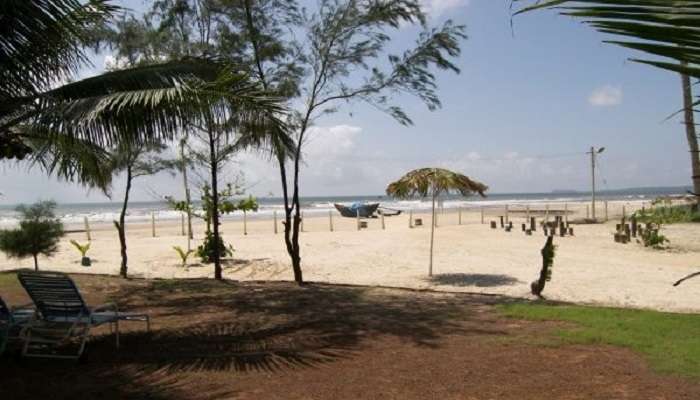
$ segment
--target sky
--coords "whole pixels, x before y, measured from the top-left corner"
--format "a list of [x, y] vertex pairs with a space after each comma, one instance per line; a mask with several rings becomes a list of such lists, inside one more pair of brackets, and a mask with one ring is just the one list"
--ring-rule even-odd
[[[339, 112], [319, 119], [304, 150], [306, 161], [301, 173], [301, 196], [364, 195], [382, 194], [387, 184], [413, 168], [437, 166], [455, 170], [487, 184], [493, 193], [546, 192], [553, 190], [590, 190], [590, 146], [606, 148], [598, 158], [598, 188], [607, 189], [632, 187], [689, 185], [691, 173], [684, 129], [679, 118], [664, 120], [682, 107], [680, 78], [675, 74], [628, 61], [639, 54], [601, 41], [608, 38], [577, 21], [548, 11], [532, 13], [511, 18], [510, 0], [423, 0], [433, 26], [450, 19], [467, 27], [468, 39], [462, 43], [462, 54], [456, 62], [462, 73], [437, 72], [442, 108], [431, 112], [417, 99], [405, 96], [394, 99], [413, 118], [414, 126], [404, 127], [383, 113], [363, 104], [341, 105]], [[0, 163], [0, 204], [13, 204], [51, 198], [59, 202], [108, 201], [104, 195], [69, 182], [59, 182], [26, 164]], [[227, 176], [243, 174], [249, 194], [257, 196], [281, 195], [278, 171], [273, 162], [254, 154], [242, 154], [228, 167]], [[141, 201], [155, 200], [167, 194], [181, 197], [180, 178], [161, 174], [136, 180], [132, 198]], [[417, 30], [405, 26], [394, 34], [391, 51], [409, 47], [416, 38]], [[101, 72], [110, 54], [94, 55], [93, 66], [82, 72], [84, 76]], [[118, 177], [112, 190], [113, 200], [123, 195], [123, 177]], [[137, 11], [145, 8], [143, 0], [122, 2]]]

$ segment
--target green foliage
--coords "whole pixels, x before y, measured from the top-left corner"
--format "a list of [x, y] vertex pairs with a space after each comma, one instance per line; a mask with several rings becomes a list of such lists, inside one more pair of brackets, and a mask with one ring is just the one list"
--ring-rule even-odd
[[181, 246], [173, 246], [173, 249], [176, 251], [180, 258], [182, 267], [186, 267], [188, 258], [194, 251], [193, 249], [185, 250], [180, 247]]
[[662, 234], [660, 233], [658, 229], [646, 229], [641, 234], [641, 240], [645, 247], [651, 247], [656, 249], [660, 249], [664, 248], [664, 244], [671, 242]]
[[[219, 191], [218, 204], [218, 208], [219, 214], [228, 214], [237, 211], [258, 211], [258, 206], [257, 200], [251, 196], [241, 199], [235, 199], [244, 193], [240, 186], [236, 184], [227, 183], [224, 190]], [[189, 212], [196, 217], [203, 219], [207, 225], [208, 232], [212, 223], [214, 207], [210, 185], [206, 183], [201, 188], [201, 203], [202, 213], [197, 210], [190, 204], [185, 201], [178, 201], [171, 197], [166, 197], [166, 199], [173, 210], [184, 212]]]
[[87, 252], [90, 248], [91, 244], [90, 242], [85, 243], [87, 244], [82, 245], [78, 242], [74, 240], [70, 240], [70, 242], [80, 253], [82, 257], [86, 257]]
[[52, 201], [42, 201], [29, 206], [20, 206], [16, 209], [21, 215], [19, 225], [19, 229], [5, 230], [0, 231], [0, 250], [4, 251], [8, 257], [21, 258], [33, 256], [35, 260], [35, 268], [39, 269], [36, 257], [40, 254], [51, 256], [57, 251], [59, 239], [64, 235], [63, 226], [59, 219], [55, 217], [54, 210], [57, 204]]
[[700, 314], [679, 314], [640, 310], [561, 305], [550, 305], [538, 303], [512, 303], [497, 306], [499, 310], [507, 316], [515, 318], [540, 321], [565, 321], [575, 323], [576, 327], [559, 329], [554, 332], [559, 339], [566, 343], [605, 344], [626, 347], [644, 355], [650, 362], [653, 368], [659, 372], [679, 374], [685, 376], [700, 377]]
[[[688, 205], [667, 205], [663, 206], [657, 206], [647, 209], [635, 212], [635, 216], [639, 222], [657, 224], [659, 225], [666, 224], [700, 222], [700, 211], [694, 211], [692, 206]], [[654, 204], [658, 204], [656, 201]]]
[[671, 58], [667, 61], [658, 59], [632, 60], [661, 68], [684, 73], [696, 77], [700, 77], [700, 69], [696, 66], [700, 58], [700, 40], [697, 34], [697, 16], [700, 12], [700, 2], [689, 0], [659, 1], [655, 0], [515, 0], [513, 1], [530, 4], [516, 13], [520, 13], [542, 8], [555, 9], [564, 15], [580, 18], [587, 24], [601, 32], [618, 36], [618, 40], [610, 40], [606, 42], [644, 52], [650, 55]]
[[216, 241], [213, 232], [207, 232], [205, 239], [202, 245], [198, 246], [197, 251], [197, 256], [201, 258], [202, 263], [210, 263], [214, 262], [214, 252], [216, 243], [218, 242], [219, 254], [222, 258], [227, 256], [229, 257], [233, 256], [234, 248], [230, 245], [226, 246], [222, 238], [220, 236]]

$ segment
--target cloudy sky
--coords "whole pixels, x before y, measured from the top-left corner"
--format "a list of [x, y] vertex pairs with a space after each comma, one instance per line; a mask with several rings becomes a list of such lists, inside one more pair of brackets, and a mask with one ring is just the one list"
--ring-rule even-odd
[[[306, 163], [301, 175], [303, 195], [381, 194], [389, 182], [414, 167], [441, 166], [457, 170], [488, 184], [493, 192], [545, 192], [556, 189], [586, 190], [590, 184], [590, 161], [584, 153], [592, 146], [607, 147], [600, 159], [600, 188], [607, 189], [637, 186], [687, 185], [690, 181], [690, 168], [684, 131], [679, 119], [663, 120], [681, 107], [679, 76], [627, 61], [634, 52], [600, 42], [605, 37], [574, 20], [545, 11], [515, 18], [511, 29], [510, 0], [424, 0], [433, 24], [449, 19], [467, 25], [469, 39], [463, 43], [459, 65], [462, 74], [439, 74], [440, 95], [444, 108], [431, 113], [418, 101], [407, 96], [397, 99], [416, 124], [405, 128], [385, 115], [365, 105], [342, 106], [340, 112], [318, 120], [305, 149]], [[106, 197], [69, 183], [59, 182], [21, 166], [6, 163], [0, 166], [0, 201], [3, 205], [51, 197], [62, 202], [103, 201]], [[230, 167], [229, 175], [242, 171], [251, 193], [259, 196], [280, 195], [277, 169], [269, 161], [252, 154], [243, 154]], [[133, 197], [138, 200], [151, 200], [162, 195], [179, 195], [178, 178], [160, 175], [137, 182]], [[415, 29], [401, 28], [391, 49], [409, 46], [416, 37]], [[93, 57], [95, 66], [84, 74], [96, 73], [104, 67], [105, 54]], [[143, 8], [142, 0], [125, 2], [136, 10]], [[123, 184], [117, 179], [113, 194], [119, 197]]]

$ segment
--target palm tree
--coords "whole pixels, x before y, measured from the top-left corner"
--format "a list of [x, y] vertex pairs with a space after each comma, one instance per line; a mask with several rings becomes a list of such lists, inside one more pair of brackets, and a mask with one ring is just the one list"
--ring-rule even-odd
[[435, 222], [435, 206], [436, 198], [443, 194], [456, 193], [466, 197], [478, 192], [483, 198], [488, 187], [482, 183], [475, 181], [464, 175], [441, 168], [421, 168], [409, 172], [397, 181], [390, 184], [386, 190], [387, 195], [399, 198], [405, 198], [417, 196], [426, 197], [430, 195], [432, 198], [432, 215], [430, 245], [429, 276], [432, 276], [433, 270], [433, 251]]
[[283, 125], [278, 118], [284, 111], [278, 100], [270, 97], [245, 75], [237, 73], [229, 66], [205, 59], [186, 59], [110, 72], [53, 88], [58, 82], [70, 79], [88, 60], [83, 49], [94, 41], [95, 35], [119, 10], [107, 0], [44, 0], [38, 1], [8, 0], [2, 3], [2, 23], [0, 27], [0, 80], [4, 83], [0, 88], [0, 158], [21, 158], [35, 150], [31, 142], [42, 142], [40, 165], [55, 167], [52, 171], [65, 178], [90, 178], [91, 167], [84, 168], [80, 158], [65, 159], [68, 153], [59, 153], [73, 142], [108, 148], [119, 142], [128, 141], [136, 144], [157, 140], [172, 140], [183, 127], [191, 124], [207, 125], [212, 123], [241, 126], [274, 127], [273, 131], [280, 132]]
[[700, 28], [697, 17], [700, 13], [700, 2], [689, 0], [662, 1], [654, 0], [514, 0], [514, 2], [526, 2], [531, 4], [516, 12], [517, 14], [544, 8], [556, 8], [564, 15], [583, 18], [585, 22], [601, 32], [621, 36], [622, 40], [613, 40], [608, 42], [672, 60], [668, 61], [641, 59], [632, 60], [680, 73], [683, 93], [683, 108], [687, 138], [691, 160], [693, 191], [700, 200], [700, 148], [693, 115], [693, 107], [700, 103], [692, 99], [690, 77], [700, 78]]

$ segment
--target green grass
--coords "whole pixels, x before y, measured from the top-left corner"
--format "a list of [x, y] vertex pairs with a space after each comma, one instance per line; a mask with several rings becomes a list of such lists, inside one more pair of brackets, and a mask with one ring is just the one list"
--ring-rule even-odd
[[592, 307], [581, 306], [514, 303], [498, 306], [499, 311], [508, 317], [530, 320], [564, 321], [576, 324], [571, 328], [562, 328], [554, 332], [557, 338], [565, 343], [594, 344], [606, 344], [628, 348], [643, 355], [649, 361], [652, 368], [657, 372], [696, 377], [700, 376], [700, 314], [676, 314], [651, 311]]

